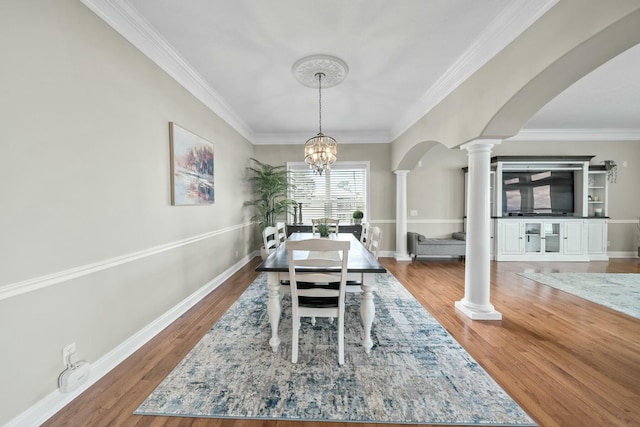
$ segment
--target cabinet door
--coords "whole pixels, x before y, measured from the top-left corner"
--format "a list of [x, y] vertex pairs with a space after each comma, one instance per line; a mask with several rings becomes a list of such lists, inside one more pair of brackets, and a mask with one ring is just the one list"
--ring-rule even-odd
[[593, 220], [588, 221], [588, 250], [589, 254], [603, 254], [607, 252], [607, 226], [605, 221]]
[[523, 238], [521, 234], [521, 223], [514, 221], [506, 221], [501, 224], [502, 231], [499, 236], [501, 244], [501, 254], [508, 255], [515, 255], [523, 253], [523, 245], [522, 247]]
[[546, 222], [543, 224], [544, 232], [544, 253], [561, 253], [561, 224], [556, 222]]
[[543, 238], [543, 231], [541, 223], [524, 223], [524, 253], [540, 253], [542, 248]]
[[564, 245], [563, 252], [564, 254], [579, 255], [583, 254], [585, 246], [584, 237], [584, 229], [582, 221], [569, 221], [564, 224]]

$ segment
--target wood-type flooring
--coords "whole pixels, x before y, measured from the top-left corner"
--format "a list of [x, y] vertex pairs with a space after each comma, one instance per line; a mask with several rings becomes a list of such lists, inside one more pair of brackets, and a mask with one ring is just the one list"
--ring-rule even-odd
[[[426, 260], [403, 264], [390, 258], [380, 258], [381, 262], [456, 339], [541, 427], [640, 426], [640, 320], [519, 276], [516, 272], [589, 272], [640, 273], [640, 259], [614, 259], [607, 262], [576, 263], [526, 262], [491, 262], [491, 302], [504, 318], [500, 321], [472, 321], [454, 309], [454, 303], [464, 296], [464, 260]], [[46, 422], [44, 426], [93, 426], [292, 427], [375, 427], [389, 424], [207, 419], [132, 415], [134, 411], [242, 293], [258, 274], [254, 270], [260, 260], [256, 258], [103, 378]]]

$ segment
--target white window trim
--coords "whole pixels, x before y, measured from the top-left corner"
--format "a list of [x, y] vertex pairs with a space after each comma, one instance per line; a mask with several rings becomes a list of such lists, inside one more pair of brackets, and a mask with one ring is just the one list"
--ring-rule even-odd
[[[354, 168], [357, 167], [364, 167], [365, 171], [365, 184], [366, 192], [365, 209], [363, 222], [371, 222], [371, 195], [372, 197], [371, 188], [371, 174], [370, 161], [366, 160], [367, 161], [337, 161], [330, 167], [337, 170]], [[285, 163], [287, 171], [296, 170], [309, 169], [309, 166], [304, 162], [296, 162], [290, 161]]]

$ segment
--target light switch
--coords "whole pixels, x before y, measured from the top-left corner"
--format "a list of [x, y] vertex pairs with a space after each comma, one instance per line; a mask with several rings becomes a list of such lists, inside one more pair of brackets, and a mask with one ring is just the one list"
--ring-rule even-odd
[[418, 211], [416, 210], [411, 210], [410, 212], [410, 216], [418, 216]]

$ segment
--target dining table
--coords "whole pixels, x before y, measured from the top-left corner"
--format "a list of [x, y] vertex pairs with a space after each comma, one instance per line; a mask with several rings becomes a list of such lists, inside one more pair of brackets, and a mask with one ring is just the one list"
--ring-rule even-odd
[[[364, 331], [363, 340], [363, 346], [368, 354], [374, 345], [371, 337], [371, 328], [375, 315], [375, 306], [372, 292], [375, 286], [375, 274], [388, 272], [357, 238], [351, 233], [333, 233], [327, 238], [350, 241], [350, 248], [348, 253], [347, 278], [348, 283], [347, 292], [360, 292], [360, 309], [361, 319]], [[288, 254], [286, 242], [290, 240], [302, 240], [316, 238], [320, 238], [319, 233], [293, 233], [272, 252], [260, 265], [256, 267], [256, 271], [267, 273], [268, 297], [268, 315], [272, 333], [269, 343], [273, 351], [277, 351], [281, 341], [278, 335], [278, 328], [282, 311], [281, 300], [282, 281], [289, 281], [289, 271]]]

